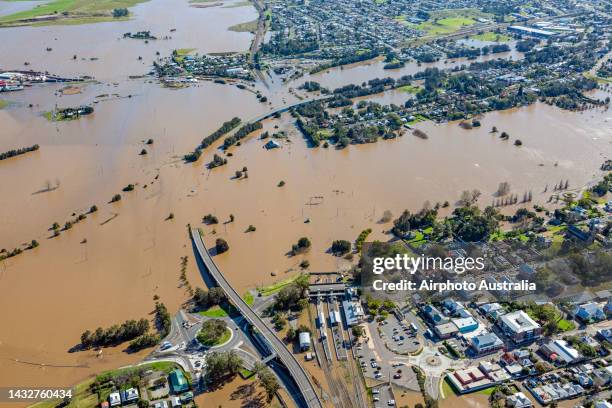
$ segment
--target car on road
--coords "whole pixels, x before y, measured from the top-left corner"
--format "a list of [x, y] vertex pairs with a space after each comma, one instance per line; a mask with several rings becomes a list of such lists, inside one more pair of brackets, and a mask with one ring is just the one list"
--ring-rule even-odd
[[390, 406], [395, 406], [395, 400], [391, 399], [389, 400], [387, 405]]
[[372, 392], [372, 394], [376, 395], [380, 393], [379, 389], [373, 389]]
[[376, 402], [380, 401], [380, 398], [378, 396], [374, 396], [373, 399], [374, 402]]
[[172, 347], [174, 345], [168, 341], [164, 341], [160, 347], [160, 349], [161, 351], [166, 350]]

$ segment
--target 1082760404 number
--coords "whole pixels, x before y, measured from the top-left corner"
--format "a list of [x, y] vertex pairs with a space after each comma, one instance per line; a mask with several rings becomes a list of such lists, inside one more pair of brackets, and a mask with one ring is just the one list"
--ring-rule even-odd
[[72, 389], [56, 388], [10, 388], [0, 388], [0, 402], [34, 401], [39, 400], [72, 398]]

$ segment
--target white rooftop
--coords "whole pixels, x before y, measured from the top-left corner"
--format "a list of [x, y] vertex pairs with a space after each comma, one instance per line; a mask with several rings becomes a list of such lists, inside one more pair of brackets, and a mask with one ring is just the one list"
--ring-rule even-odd
[[536, 322], [523, 311], [519, 310], [511, 313], [506, 314], [501, 317], [502, 322], [515, 333], [519, 333], [523, 332], [530, 331], [540, 328], [540, 325]]

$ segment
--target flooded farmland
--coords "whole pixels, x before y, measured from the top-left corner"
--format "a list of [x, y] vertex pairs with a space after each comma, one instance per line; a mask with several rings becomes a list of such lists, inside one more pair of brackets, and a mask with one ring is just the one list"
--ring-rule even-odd
[[[0, 332], [0, 385], [70, 385], [98, 371], [138, 361], [143, 354], [128, 354], [119, 349], [105, 349], [100, 357], [91, 352], [70, 352], [84, 330], [149, 316], [157, 294], [173, 313], [188, 297], [179, 284], [180, 256], [188, 256], [188, 280], [195, 286], [203, 286], [187, 233], [187, 224], [203, 227], [207, 245], [222, 236], [232, 249], [214, 260], [240, 292], [298, 273], [301, 259], [308, 259], [313, 271], [348, 268], [347, 262], [325, 253], [334, 239], [354, 240], [364, 228], [373, 228], [372, 239], [385, 239], [389, 225], [377, 223], [385, 209], [397, 215], [404, 209], [419, 210], [425, 202], [455, 202], [463, 189], [481, 189], [483, 205], [489, 204], [499, 183], [506, 180], [517, 194], [532, 190], [535, 202], [546, 202], [545, 187], [569, 178], [570, 188], [582, 188], [600, 175], [599, 165], [612, 154], [612, 112], [599, 110], [571, 113], [543, 104], [484, 115], [480, 129], [464, 130], [455, 123], [439, 124], [426, 122], [416, 125], [430, 136], [426, 141], [406, 133], [402, 138], [339, 150], [308, 147], [289, 114], [265, 122], [264, 131], [286, 130], [288, 137], [280, 149], [265, 150], [257, 132], [231, 151], [228, 165], [210, 171], [204, 167], [219, 146], [211, 146], [197, 164], [185, 164], [181, 158], [224, 121], [238, 116], [246, 120], [296, 100], [285, 88], [270, 96], [271, 105], [261, 104], [249, 91], [205, 81], [186, 89], [167, 89], [146, 79], [128, 79], [129, 75], [147, 74], [158, 50], [163, 57], [176, 48], [194, 48], [200, 52], [241, 51], [249, 47], [252, 35], [228, 31], [227, 27], [256, 18], [253, 7], [190, 8], [186, 0], [171, 8], [172, 0], [155, 0], [135, 6], [132, 21], [78, 26], [25, 27], [0, 29], [0, 68], [18, 69], [27, 61], [32, 69], [45, 70], [61, 75], [91, 75], [99, 82], [83, 83], [81, 93], [59, 96], [60, 85], [42, 85], [4, 96], [14, 104], [0, 111], [0, 151], [35, 144], [41, 145], [40, 151], [0, 163], [0, 248], [14, 248], [36, 238], [41, 246], [0, 263], [0, 320], [7, 329]], [[378, 63], [331, 70], [313, 77], [329, 88], [390, 74]], [[94, 114], [72, 122], [50, 122], [42, 115], [56, 106], [73, 106], [96, 102]], [[87, 210], [94, 204], [100, 209], [54, 239], [49, 228]], [[120, 38], [126, 31], [150, 30], [157, 35], [173, 37], [148, 43]], [[301, 236], [308, 236], [314, 244], [308, 253], [295, 257], [285, 255]], [[493, 125], [524, 143], [520, 148], [489, 133]], [[202, 225], [202, 216], [213, 213], [223, 222], [214, 227]], [[248, 179], [234, 180], [234, 172], [248, 166]], [[415, 65], [392, 74], [401, 76], [424, 68]], [[398, 103], [409, 96], [395, 92], [393, 102]], [[115, 193], [123, 194], [121, 202], [108, 203]], [[135, 192], [120, 192], [127, 184], [135, 184]], [[224, 225], [231, 213], [236, 221]], [[258, 230], [245, 233], [250, 224]], [[154, 138], [151, 147], [143, 141]]]

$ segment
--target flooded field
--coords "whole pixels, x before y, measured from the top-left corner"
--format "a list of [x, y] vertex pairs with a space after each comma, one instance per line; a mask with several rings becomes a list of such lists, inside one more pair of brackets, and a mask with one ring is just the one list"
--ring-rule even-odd
[[[183, 90], [166, 89], [145, 79], [128, 79], [128, 75], [148, 73], [157, 51], [166, 56], [174, 48], [195, 48], [201, 52], [247, 50], [252, 35], [227, 31], [227, 27], [253, 19], [256, 14], [252, 7], [191, 8], [185, 0], [175, 7], [173, 0], [155, 0], [134, 7], [134, 19], [124, 23], [103, 23], [91, 25], [9, 28], [0, 30], [0, 68], [20, 68], [26, 60], [32, 68], [64, 75], [93, 75], [100, 83], [83, 83], [81, 93], [59, 96], [59, 85], [44, 85], [2, 96], [15, 104], [0, 111], [0, 151], [39, 143], [41, 150], [0, 162], [0, 248], [11, 249], [36, 238], [41, 246], [0, 263], [0, 319], [6, 329], [0, 332], [0, 385], [45, 386], [71, 385], [93, 373], [142, 359], [142, 354], [126, 354], [120, 349], [105, 349], [100, 357], [91, 352], [69, 353], [84, 330], [149, 316], [157, 294], [173, 313], [188, 297], [179, 286], [180, 256], [188, 256], [188, 278], [193, 286], [202, 286], [187, 233], [187, 224], [202, 227], [209, 246], [220, 236], [227, 240], [231, 249], [214, 260], [240, 292], [298, 273], [300, 260], [309, 259], [312, 270], [333, 270], [347, 267], [345, 261], [325, 253], [334, 239], [354, 240], [364, 228], [373, 228], [372, 239], [385, 239], [389, 226], [377, 223], [385, 209], [397, 215], [404, 209], [419, 210], [425, 201], [455, 202], [464, 189], [481, 189], [483, 206], [490, 203], [500, 181], [508, 181], [517, 195], [532, 189], [535, 203], [548, 200], [543, 188], [569, 178], [570, 188], [580, 188], [600, 176], [599, 166], [612, 152], [611, 111], [570, 113], [542, 104], [483, 116], [480, 129], [464, 130], [457, 123], [417, 125], [430, 136], [426, 141], [407, 134], [399, 139], [343, 149], [309, 149], [287, 114], [265, 123], [265, 131], [286, 130], [289, 136], [280, 149], [266, 151], [255, 134], [231, 151], [228, 165], [209, 171], [205, 167], [218, 146], [208, 149], [197, 164], [184, 164], [181, 158], [224, 121], [236, 116], [247, 120], [270, 110], [270, 106], [258, 102], [251, 92], [207, 81]], [[388, 74], [379, 63], [331, 70], [313, 77], [329, 88]], [[50, 122], [41, 115], [57, 106], [74, 106], [96, 102], [94, 114], [71, 122]], [[96, 204], [100, 210], [53, 239], [49, 230], [54, 221], [63, 224]], [[151, 30], [156, 36], [171, 35], [172, 39], [148, 42], [119, 39], [125, 31]], [[314, 243], [309, 252], [294, 258], [286, 255], [292, 244], [305, 235]], [[277, 107], [296, 99], [282, 88], [268, 99]], [[501, 141], [489, 132], [492, 126], [509, 133], [511, 141]], [[221, 222], [214, 227], [202, 225], [202, 217], [212, 212]], [[234, 180], [235, 171], [248, 166], [248, 179]], [[393, 73], [399, 76], [425, 68], [414, 65]], [[410, 96], [395, 92], [393, 101], [398, 104]], [[222, 400], [209, 400], [214, 407], [235, 390], [230, 386]], [[110, 198], [120, 192], [123, 200], [110, 204]], [[126, 185], [135, 184], [135, 192], [121, 192]], [[511, 143], [518, 138], [524, 142], [519, 149]], [[256, 227], [256, 232], [244, 232], [250, 224]], [[224, 223], [232, 213], [236, 221]], [[144, 144], [151, 137], [154, 145]]]

